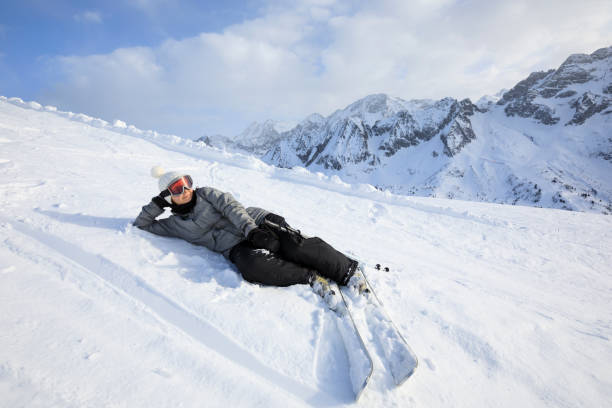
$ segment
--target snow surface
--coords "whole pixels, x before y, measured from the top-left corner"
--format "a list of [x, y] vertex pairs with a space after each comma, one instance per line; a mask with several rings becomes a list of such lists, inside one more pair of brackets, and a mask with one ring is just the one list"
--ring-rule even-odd
[[612, 252], [612, 218], [603, 215], [536, 208], [395, 195], [302, 169], [277, 169], [251, 157], [219, 151], [174, 137], [55, 109], [4, 97], [0, 99], [0, 228], [2, 239], [0, 246], [0, 407], [59, 407], [108, 406], [143, 407], [266, 407], [341, 406], [353, 404], [348, 362], [333, 315], [308, 287], [270, 288], [246, 283], [222, 256], [179, 240], [158, 237], [132, 227], [130, 222], [157, 191], [148, 169], [156, 164], [189, 171], [198, 185], [210, 185], [233, 193], [241, 202], [278, 212], [307, 235], [319, 235], [337, 248], [366, 262], [387, 265], [391, 270], [370, 275], [370, 279], [393, 319], [421, 361], [415, 375], [395, 389], [374, 335], [365, 336], [375, 361], [375, 372], [358, 405], [372, 407], [606, 407], [612, 400]]

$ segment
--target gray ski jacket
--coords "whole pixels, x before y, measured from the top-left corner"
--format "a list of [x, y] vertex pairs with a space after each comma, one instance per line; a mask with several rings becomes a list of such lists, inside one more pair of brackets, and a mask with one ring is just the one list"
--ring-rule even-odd
[[133, 223], [136, 227], [158, 235], [172, 237], [181, 238], [193, 244], [203, 246], [211, 250], [221, 253], [227, 258], [232, 247], [246, 239], [249, 232], [263, 222], [265, 217], [269, 212], [260, 208], [254, 207], [245, 208], [230, 194], [211, 187], [202, 187], [193, 191], [197, 196], [196, 204], [191, 212], [183, 215], [174, 214], [166, 218], [157, 220], [155, 219], [165, 211], [152, 201], [144, 207]]

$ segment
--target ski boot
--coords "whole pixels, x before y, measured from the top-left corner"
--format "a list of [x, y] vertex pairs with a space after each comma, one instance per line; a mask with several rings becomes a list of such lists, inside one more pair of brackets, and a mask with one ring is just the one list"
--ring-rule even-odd
[[364, 294], [366, 295], [370, 293], [368, 286], [363, 273], [363, 267], [360, 263], [356, 270], [349, 280], [346, 286], [350, 289], [355, 291], [359, 294]]
[[331, 310], [336, 310], [338, 304], [338, 300], [335, 291], [331, 287], [329, 281], [325, 278], [317, 274], [315, 274], [311, 280], [310, 285], [315, 293], [323, 298], [325, 302]]

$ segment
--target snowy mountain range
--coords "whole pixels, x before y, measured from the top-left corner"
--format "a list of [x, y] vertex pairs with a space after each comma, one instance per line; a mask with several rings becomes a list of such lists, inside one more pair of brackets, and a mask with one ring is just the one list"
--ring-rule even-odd
[[221, 148], [229, 147], [235, 150], [245, 151], [259, 155], [262, 155], [275, 146], [283, 137], [283, 133], [293, 128], [291, 124], [284, 123], [271, 120], [267, 120], [262, 123], [254, 122], [242, 132], [238, 135], [232, 138], [221, 135], [207, 135], [200, 137], [195, 141], [202, 142], [209, 146]]
[[600, 49], [589, 55], [573, 54], [557, 69], [533, 73], [509, 90], [490, 97], [483, 97], [475, 104], [468, 99], [414, 100], [408, 101], [382, 94], [370, 95], [327, 117], [313, 113], [289, 131], [278, 131], [273, 121], [253, 124], [234, 140], [225, 139], [215, 144], [254, 153], [270, 164], [285, 168], [303, 167], [330, 175], [334, 174], [350, 182], [368, 183], [393, 193], [526, 205], [584, 211], [612, 213], [612, 59], [612, 47]]

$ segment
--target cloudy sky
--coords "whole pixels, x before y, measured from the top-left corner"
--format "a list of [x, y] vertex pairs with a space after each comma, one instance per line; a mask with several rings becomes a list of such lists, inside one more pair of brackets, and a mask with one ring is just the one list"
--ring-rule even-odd
[[405, 99], [450, 97], [476, 99], [512, 86], [533, 71], [557, 68], [571, 53], [589, 53], [612, 44], [612, 0], [517, 0], [507, 1], [485, 0], [241, 0], [116, 0], [112, 1], [42, 0], [4, 0], [0, 2], [0, 95], [14, 96], [109, 120], [120, 119], [141, 128], [191, 137], [218, 133], [235, 136], [253, 121], [272, 119], [294, 123], [315, 112], [326, 115], [372, 93], [385, 93]]

